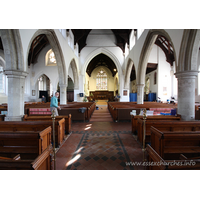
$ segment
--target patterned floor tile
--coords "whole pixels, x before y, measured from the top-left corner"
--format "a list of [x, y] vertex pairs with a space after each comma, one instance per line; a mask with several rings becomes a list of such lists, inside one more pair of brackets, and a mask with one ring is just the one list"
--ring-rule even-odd
[[118, 131], [112, 132], [113, 131], [105, 132], [103, 134], [97, 131], [93, 132], [91, 131], [89, 132], [85, 132], [82, 137], [82, 138], [77, 146], [76, 152], [79, 148], [80, 149], [82, 150], [77, 153], [75, 153], [72, 157], [72, 161], [75, 156], [79, 155], [80, 156], [81, 154], [81, 159], [76, 160], [65, 168], [68, 170], [74, 170], [72, 169], [81, 170], [79, 169], [88, 170], [95, 170], [104, 169], [110, 170], [129, 169], [133, 169], [133, 167], [131, 166], [126, 166], [126, 162], [131, 162], [130, 158], [126, 151], [120, 138], [118, 134], [124, 134], [122, 130], [120, 133], [116, 132]]

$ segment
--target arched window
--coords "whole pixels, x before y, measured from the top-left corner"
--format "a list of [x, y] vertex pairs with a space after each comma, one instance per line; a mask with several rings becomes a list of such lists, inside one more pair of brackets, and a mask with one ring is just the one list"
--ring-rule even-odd
[[51, 49], [47, 52], [46, 56], [45, 61], [46, 59], [46, 66], [56, 66], [56, 60], [55, 55], [52, 49]]
[[102, 69], [97, 73], [96, 80], [96, 89], [99, 90], [107, 90], [107, 76], [106, 72]]

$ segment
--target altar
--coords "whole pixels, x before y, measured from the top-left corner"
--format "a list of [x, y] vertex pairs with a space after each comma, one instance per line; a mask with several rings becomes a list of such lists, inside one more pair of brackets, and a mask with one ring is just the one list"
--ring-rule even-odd
[[101, 91], [90, 91], [90, 96], [92, 92], [93, 96], [93, 99], [96, 100], [104, 100], [113, 101], [114, 97], [114, 91], [102, 90], [103, 91], [99, 90]]

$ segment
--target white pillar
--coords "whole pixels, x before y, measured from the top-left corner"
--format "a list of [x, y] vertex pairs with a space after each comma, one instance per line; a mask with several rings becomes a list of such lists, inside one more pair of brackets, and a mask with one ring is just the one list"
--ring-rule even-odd
[[24, 114], [24, 94], [25, 82], [25, 78], [27, 75], [27, 73], [22, 71], [6, 70], [5, 73], [7, 75], [8, 81], [8, 113], [5, 119], [5, 121], [21, 121]]
[[60, 104], [63, 105], [67, 104], [67, 91], [66, 93], [67, 85], [65, 84], [59, 84], [60, 88]]
[[178, 80], [178, 114], [180, 114], [182, 119], [186, 121], [190, 121], [195, 120], [195, 80], [198, 74], [198, 71], [188, 71], [186, 72], [179, 72], [175, 74]]
[[137, 84], [137, 104], [143, 104], [144, 98], [144, 84]]

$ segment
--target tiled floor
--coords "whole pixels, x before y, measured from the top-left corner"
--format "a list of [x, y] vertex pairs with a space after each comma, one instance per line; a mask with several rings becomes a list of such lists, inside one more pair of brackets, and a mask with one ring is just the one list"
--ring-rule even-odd
[[94, 121], [92, 120], [89, 122], [82, 122], [72, 123], [72, 133], [61, 147], [56, 154], [56, 169], [59, 170], [124, 170], [143, 169], [143, 166], [132, 166], [127, 163], [134, 162], [143, 162], [143, 154], [141, 146], [131, 132], [131, 122], [113, 122], [112, 118], [108, 120], [107, 119], [98, 119], [98, 113], [102, 113], [101, 118], [103, 118], [107, 111], [108, 113], [107, 106], [102, 103], [106, 102], [98, 102], [99, 110], [94, 111], [93, 117]]
[[63, 145], [56, 155], [56, 160], [57, 170], [71, 170], [75, 169], [80, 170], [121, 170], [126, 169], [130, 170], [135, 169], [144, 169], [140, 166], [132, 166], [127, 164], [127, 162], [137, 162], [142, 161], [143, 157], [141, 146], [134, 137], [131, 132], [131, 122], [121, 122], [117, 123], [113, 122], [89, 122], [87, 123], [72, 123], [72, 133], [67, 140]]

